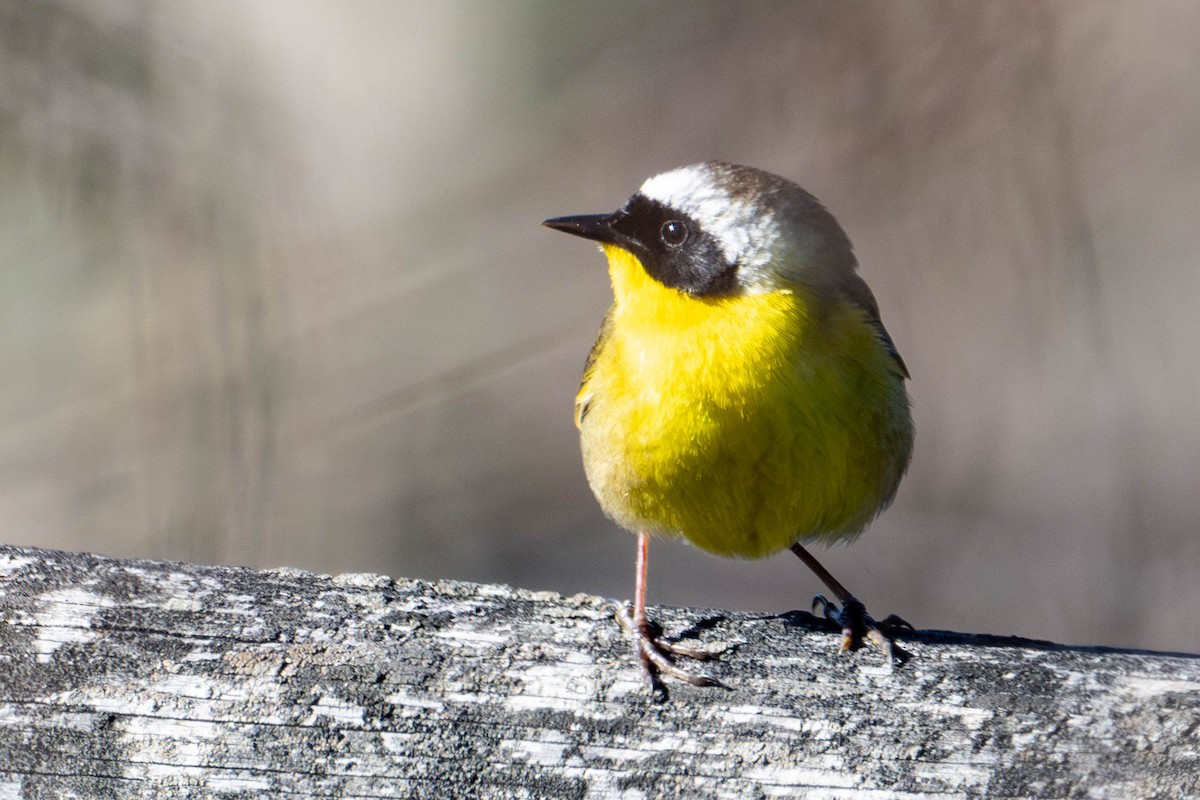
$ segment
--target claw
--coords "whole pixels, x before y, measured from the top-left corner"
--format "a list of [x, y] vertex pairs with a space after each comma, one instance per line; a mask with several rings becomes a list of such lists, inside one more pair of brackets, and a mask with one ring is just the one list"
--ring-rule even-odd
[[911, 633], [916, 633], [915, 627], [905, 619], [895, 614], [891, 614], [878, 623], [880, 629], [890, 632], [897, 631], [903, 631]]
[[644, 625], [638, 625], [629, 606], [621, 603], [616, 608], [615, 616], [619, 624], [633, 639], [635, 652], [639, 659], [647, 682], [656, 693], [666, 693], [661, 680], [662, 674], [696, 686], [725, 686], [719, 680], [705, 673], [695, 673], [682, 669], [673, 662], [672, 656], [702, 660], [712, 659], [714, 655], [706, 651], [675, 644], [661, 638], [661, 627], [647, 621]]
[[791, 549], [843, 603], [842, 609], [819, 593], [814, 597], [812, 606], [814, 614], [818, 613], [842, 627], [843, 636], [841, 651], [852, 651], [862, 648], [864, 637], [887, 655], [888, 670], [892, 668], [893, 662], [906, 660], [908, 656], [904, 651], [894, 646], [890, 633], [899, 630], [914, 631], [910, 624], [895, 615], [889, 616], [880, 624], [868, 615], [864, 605], [853, 596], [816, 558], [798, 542], [792, 545]]
[[818, 594], [813, 597], [811, 609], [814, 614], [819, 614], [827, 619], [833, 620], [830, 610], [832, 608], [835, 614], [838, 608], [822, 594]]
[[818, 614], [841, 626], [843, 635], [840, 651], [858, 651], [867, 641], [885, 655], [889, 668], [899, 658], [891, 636], [897, 631], [914, 631], [913, 625], [895, 615], [890, 615], [881, 622], [877, 622], [867, 613], [864, 604], [851, 596], [841, 608], [823, 595], [814, 596], [812, 606], [814, 614]]

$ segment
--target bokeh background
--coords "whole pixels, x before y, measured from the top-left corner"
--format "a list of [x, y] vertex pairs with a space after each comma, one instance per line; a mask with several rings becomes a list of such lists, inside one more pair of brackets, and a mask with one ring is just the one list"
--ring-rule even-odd
[[[879, 613], [900, 612], [919, 626], [1020, 634], [1073, 642], [1200, 651], [1200, 164], [1200, 5], [1192, 2], [604, 2], [317, 2], [313, 0], [0, 0], [0, 541], [131, 556], [485, 581], [625, 598], [632, 592], [634, 541], [602, 518], [584, 482], [571, 415], [578, 374], [610, 297], [602, 257], [584, 243], [538, 227], [546, 216], [612, 210], [654, 172], [711, 157], [753, 164], [795, 179], [824, 201], [848, 230], [890, 330], [911, 369], [918, 435], [914, 463], [895, 504], [857, 544], [825, 553], [830, 567]], [[740, 564], [663, 542], [651, 548], [651, 602], [773, 610], [803, 607], [819, 585], [791, 555]]]

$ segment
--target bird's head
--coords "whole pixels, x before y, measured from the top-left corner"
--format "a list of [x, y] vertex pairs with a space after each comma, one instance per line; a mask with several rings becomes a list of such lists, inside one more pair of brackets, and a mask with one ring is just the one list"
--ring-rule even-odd
[[699, 298], [784, 290], [798, 283], [818, 287], [835, 282], [856, 268], [849, 240], [833, 216], [810, 194], [790, 181], [755, 168], [713, 161], [683, 167], [649, 178], [622, 208], [609, 214], [562, 217], [544, 221], [549, 227], [632, 252], [649, 275], [663, 285]]

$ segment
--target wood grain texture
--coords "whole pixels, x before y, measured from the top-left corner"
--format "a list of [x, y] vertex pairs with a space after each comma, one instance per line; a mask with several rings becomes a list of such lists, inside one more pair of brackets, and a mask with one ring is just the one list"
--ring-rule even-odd
[[674, 686], [665, 703], [650, 697], [605, 599], [588, 596], [565, 597], [498, 586], [211, 567], [0, 547], [0, 798], [99, 797], [430, 797], [571, 798], [1200, 797], [1200, 659], [1194, 656], [1066, 646], [1016, 639], [922, 631], [903, 643], [912, 659], [889, 674], [873, 651], [839, 657], [838, 636], [806, 614], [765, 615], [657, 608], [667, 630], [723, 651], [711, 668], [731, 689]]

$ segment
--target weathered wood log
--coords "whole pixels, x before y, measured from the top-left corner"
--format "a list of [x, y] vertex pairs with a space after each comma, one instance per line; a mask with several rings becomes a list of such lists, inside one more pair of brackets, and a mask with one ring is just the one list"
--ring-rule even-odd
[[648, 693], [608, 601], [481, 585], [199, 566], [0, 547], [0, 798], [97, 797], [372, 797], [701, 798], [824, 797], [1180, 797], [1200, 795], [1200, 657], [1068, 646], [1010, 638], [919, 631], [902, 642], [911, 659], [889, 673], [875, 651], [838, 655], [839, 636], [805, 612], [771, 615], [658, 608], [665, 629], [724, 651], [709, 668], [729, 689], [674, 685], [665, 702]]

